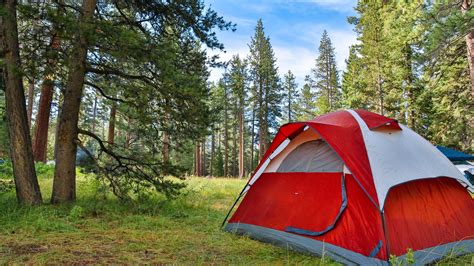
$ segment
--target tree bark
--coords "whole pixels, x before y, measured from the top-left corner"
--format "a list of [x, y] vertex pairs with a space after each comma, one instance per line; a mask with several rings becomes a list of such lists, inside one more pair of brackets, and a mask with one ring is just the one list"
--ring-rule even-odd
[[227, 88], [225, 88], [225, 92], [224, 115], [224, 176], [226, 177], [229, 175], [228, 171], [229, 167], [228, 166], [229, 158], [229, 154], [228, 135], [228, 111], [227, 92]]
[[[72, 53], [69, 64], [69, 74], [66, 87], [64, 93], [64, 99], [61, 112], [58, 118], [58, 133], [56, 139], [56, 166], [53, 184], [53, 191], [51, 200], [52, 204], [74, 201], [76, 197], [76, 178], [75, 167], [77, 147], [78, 121], [85, 76], [85, 69], [88, 44], [85, 33], [79, 30], [78, 35], [74, 38]], [[81, 14], [79, 20], [79, 24], [85, 25], [91, 22], [94, 12], [96, 4], [96, 0], [84, 0]]]
[[162, 149], [163, 163], [166, 164], [169, 162], [170, 154], [170, 137], [168, 132], [163, 132], [163, 145]]
[[414, 91], [415, 87], [412, 66], [412, 49], [409, 44], [406, 44], [405, 51], [405, 61], [407, 72], [406, 80], [407, 84], [407, 98], [408, 102], [407, 115], [407, 122], [409, 127], [413, 129], [414, 129], [415, 125], [416, 118], [415, 115], [415, 102], [416, 100]]
[[254, 169], [254, 155], [255, 151], [254, 151], [255, 133], [255, 107], [253, 107], [252, 110], [252, 119], [251, 124], [252, 122], [251, 129], [251, 137], [250, 150], [251, 154], [250, 159], [250, 171], [253, 171]]
[[244, 142], [244, 114], [242, 108], [244, 107], [242, 106], [240, 111], [239, 118], [239, 172], [238, 177], [241, 178], [244, 176], [244, 151], [245, 147]]
[[214, 165], [215, 149], [215, 131], [213, 127], [212, 131], [211, 142], [211, 148], [210, 161], [210, 165], [209, 169], [210, 173], [210, 176], [213, 176], [214, 172], [213, 169]]
[[201, 174], [202, 176], [206, 176], [206, 138], [203, 138], [203, 140], [201, 144]]
[[[163, 132], [162, 149], [162, 161], [165, 166], [169, 163], [170, 155], [170, 135], [168, 131], [170, 129], [166, 128]], [[163, 119], [164, 119], [163, 123], [166, 125], [169, 125], [170, 121], [170, 115], [167, 113], [165, 113]], [[166, 104], [168, 104], [168, 101], [166, 101]]]
[[201, 147], [200, 142], [196, 142], [195, 149], [195, 176], [202, 176], [202, 175], [201, 166], [202, 168], [201, 159]]
[[[33, 153], [35, 161], [43, 162], [47, 162], [47, 146], [50, 116], [52, 100], [54, 93], [54, 76], [57, 65], [57, 61], [60, 45], [60, 40], [56, 28], [52, 33], [48, 56], [40, 96], [40, 100], [35, 123], [36, 123], [35, 131], [33, 141]], [[62, 10], [57, 12], [63, 12]]]
[[238, 175], [237, 171], [238, 173], [238, 149], [237, 142], [238, 144], [237, 130], [238, 124], [234, 122], [233, 124], [232, 137], [232, 177], [236, 177]]
[[263, 140], [262, 138], [263, 146], [263, 150], [260, 156], [261, 160], [268, 149], [270, 143], [269, 142], [269, 120], [268, 122], [269, 116], [269, 101], [268, 97], [270, 88], [268, 83], [265, 88], [264, 109], [264, 115], [263, 119], [264, 123], [263, 132]]
[[4, 54], [3, 83], [5, 86], [6, 110], [10, 141], [10, 155], [12, 160], [17, 199], [20, 204], [41, 204], [42, 198], [34, 166], [25, 100], [24, 90], [22, 80], [20, 62], [16, 13], [16, 1], [12, 0], [1, 1], [4, 13], [0, 18], [0, 26], [1, 30], [0, 43]]
[[[470, 28], [468, 32], [465, 37], [467, 49], [467, 54], [470, 73], [471, 89], [471, 94], [474, 99], [474, 28]], [[464, 14], [471, 9], [471, 1], [469, 0], [463, 0], [462, 3], [461, 10], [462, 8], [462, 13]]]
[[109, 120], [108, 129], [108, 143], [110, 144], [114, 144], [115, 136], [115, 132], [116, 116], [117, 106], [115, 102], [113, 102], [111, 107]]
[[130, 128], [131, 120], [129, 117], [127, 120], [127, 127], [128, 129], [125, 135], [125, 142], [124, 146], [125, 148], [129, 148], [132, 140], [132, 135], [130, 131], [131, 131]]
[[29, 128], [31, 128], [32, 119], [32, 115], [34, 103], [34, 80], [30, 79], [28, 82], [28, 104], [27, 108], [28, 124]]
[[41, 93], [36, 120], [36, 124], [35, 133], [33, 141], [33, 150], [34, 160], [45, 163], [47, 159], [47, 146], [49, 125], [50, 113], [51, 106], [52, 102], [53, 92], [53, 83], [45, 80], [43, 83]]
[[265, 141], [266, 143], [265, 136], [265, 124], [264, 126], [265, 121], [264, 116], [265, 116], [264, 112], [263, 103], [263, 93], [264, 93], [263, 89], [263, 85], [262, 81], [260, 81], [259, 88], [258, 105], [259, 103], [259, 112], [258, 116], [259, 122], [259, 161], [261, 160], [264, 154], [265, 150]]
[[92, 124], [91, 129], [93, 133], [96, 133], [97, 113], [97, 109], [98, 99], [96, 95], [94, 98], [93, 113]]

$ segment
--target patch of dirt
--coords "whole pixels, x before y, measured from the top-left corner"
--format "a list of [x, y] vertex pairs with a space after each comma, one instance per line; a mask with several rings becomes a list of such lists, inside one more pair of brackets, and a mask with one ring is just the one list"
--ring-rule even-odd
[[6, 245], [7, 250], [8, 248], [9, 253], [17, 255], [24, 255], [35, 254], [44, 252], [48, 251], [49, 247], [45, 245], [31, 244], [33, 243], [24, 244], [10, 243]]

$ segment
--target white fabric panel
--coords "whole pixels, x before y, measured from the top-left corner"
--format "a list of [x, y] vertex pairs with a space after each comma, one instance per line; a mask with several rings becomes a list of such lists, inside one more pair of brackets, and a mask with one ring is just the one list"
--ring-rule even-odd
[[270, 163], [274, 157], [278, 156], [288, 145], [291, 141], [287, 138], [278, 146], [266, 160], [261, 166], [258, 170], [253, 176], [244, 190], [243, 193], [244, 194], [248, 191], [250, 187], [260, 176], [267, 168]]
[[313, 140], [319, 139], [321, 137], [314, 131], [316, 130], [307, 130], [302, 132], [290, 141], [282, 152], [272, 158], [272, 160], [268, 167], [265, 170], [265, 172], [276, 172], [279, 166], [286, 156], [297, 147], [301, 144], [308, 141]]
[[287, 156], [280, 165], [277, 172], [343, 172], [343, 162], [339, 157], [325, 141], [319, 139], [306, 142], [300, 145]]
[[271, 160], [268, 157], [265, 161], [254, 175], [250, 181], [249, 184], [252, 185], [259, 177], [262, 174], [269, 164]]
[[272, 159], [274, 158], [287, 147], [290, 142], [290, 138], [289, 140], [288, 138], [284, 140], [277, 148], [278, 149], [275, 149], [273, 153], [269, 156], [270, 160], [274, 160]]
[[354, 110], [348, 110], [358, 122], [363, 136], [368, 156], [381, 209], [383, 209], [385, 199], [390, 188], [399, 184], [418, 179], [439, 177], [443, 176], [457, 179], [469, 185], [467, 180], [445, 156], [429, 142], [407, 127], [400, 124], [401, 130], [370, 130], [360, 116]]

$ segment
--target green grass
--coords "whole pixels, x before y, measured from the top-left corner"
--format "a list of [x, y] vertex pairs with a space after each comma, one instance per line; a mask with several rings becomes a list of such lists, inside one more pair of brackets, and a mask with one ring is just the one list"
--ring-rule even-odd
[[[311, 265], [334, 264], [326, 259], [323, 261], [318, 258], [297, 253], [281, 248], [224, 232], [220, 228], [223, 217], [244, 184], [245, 180], [190, 178], [183, 194], [173, 201], [169, 201], [160, 196], [143, 196], [132, 202], [121, 202], [101, 189], [101, 184], [91, 176], [78, 174], [78, 201], [72, 205], [55, 206], [47, 204], [39, 207], [21, 207], [17, 205], [14, 192], [0, 193], [0, 264], [104, 263], [203, 264], [307, 264]], [[45, 202], [48, 202], [52, 187], [51, 172], [46, 170], [39, 177]], [[451, 258], [443, 260], [443, 264], [453, 265], [474, 263], [474, 255], [469, 255], [459, 258]]]
[[[183, 194], [173, 201], [168, 201], [159, 196], [143, 197], [133, 202], [123, 203], [100, 191], [100, 185], [91, 177], [80, 174], [78, 178], [78, 199], [75, 204], [66, 206], [55, 206], [47, 204], [39, 207], [20, 207], [16, 204], [14, 192], [0, 194], [0, 264], [36, 263], [136, 263], [221, 264], [318, 264], [322, 262], [317, 258], [300, 254], [224, 232], [220, 229], [220, 225], [229, 207], [244, 184], [244, 180], [191, 178]], [[49, 199], [52, 182], [50, 178], [42, 176], [40, 182], [46, 203]]]

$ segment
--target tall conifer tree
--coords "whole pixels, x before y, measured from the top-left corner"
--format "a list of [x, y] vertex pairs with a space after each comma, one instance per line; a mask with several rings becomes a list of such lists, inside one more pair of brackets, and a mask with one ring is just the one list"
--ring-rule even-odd
[[341, 93], [340, 91], [339, 80], [335, 56], [334, 48], [326, 30], [324, 30], [320, 43], [319, 50], [319, 54], [316, 60], [315, 68], [312, 68], [311, 85], [315, 90], [317, 98], [316, 98], [318, 105], [318, 113], [322, 114], [337, 110], [340, 106]]

